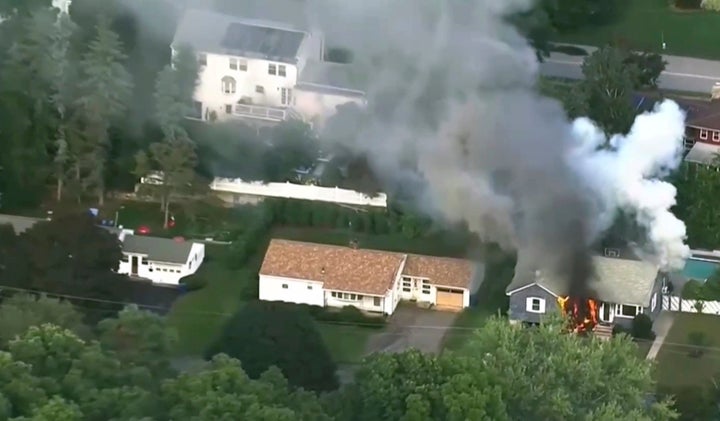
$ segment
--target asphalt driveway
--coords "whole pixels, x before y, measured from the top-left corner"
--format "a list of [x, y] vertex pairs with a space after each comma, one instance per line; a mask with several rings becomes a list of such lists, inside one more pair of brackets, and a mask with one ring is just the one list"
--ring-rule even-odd
[[388, 324], [385, 330], [370, 338], [367, 345], [367, 353], [382, 352], [400, 352], [414, 348], [426, 353], [439, 353], [446, 333], [453, 325], [459, 313], [422, 309], [411, 303], [401, 303], [393, 314], [388, 320]]

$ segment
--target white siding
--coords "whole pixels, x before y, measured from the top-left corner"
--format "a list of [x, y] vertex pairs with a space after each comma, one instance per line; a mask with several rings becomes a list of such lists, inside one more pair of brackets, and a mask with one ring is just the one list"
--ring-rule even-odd
[[273, 276], [259, 275], [259, 299], [266, 301], [281, 301], [299, 304], [305, 304], [319, 306], [324, 306], [324, 292], [321, 282]]
[[[148, 261], [147, 256], [145, 255], [130, 253], [123, 253], [124, 259], [120, 261], [117, 273], [147, 279], [155, 283], [165, 285], [179, 285], [181, 279], [195, 273], [202, 264], [205, 256], [205, 245], [200, 243], [193, 243], [188, 259], [184, 264], [174, 264], [162, 262]], [[134, 257], [138, 259], [137, 272], [136, 274], [131, 273], [132, 269], [132, 261]]]
[[[206, 54], [207, 65], [201, 67], [199, 74], [199, 82], [194, 95], [195, 99], [203, 104], [203, 114], [215, 111], [220, 119], [227, 115], [225, 111], [225, 105], [234, 105], [243, 97], [252, 98], [252, 104], [278, 107], [282, 106], [281, 99], [281, 88], [293, 89], [297, 82], [298, 70], [295, 65], [256, 59], [250, 59], [237, 56], [232, 56], [213, 54]], [[222, 79], [227, 76], [232, 77], [235, 81], [235, 93], [223, 93]], [[230, 58], [242, 60], [247, 63], [247, 71], [230, 68]], [[280, 66], [285, 66], [286, 76], [272, 75], [268, 73], [269, 64], [275, 64], [276, 70]], [[264, 93], [256, 92], [256, 86], [262, 86]]]
[[[386, 304], [385, 300], [387, 297], [373, 296], [351, 293], [357, 295], [362, 295], [362, 299], [358, 300], [351, 300], [332, 297], [332, 293], [337, 291], [325, 290], [325, 302], [327, 307], [333, 307], [342, 308], [346, 306], [354, 306], [364, 311], [379, 312], [383, 312], [386, 308]], [[379, 299], [378, 305], [375, 305], [375, 298]]]

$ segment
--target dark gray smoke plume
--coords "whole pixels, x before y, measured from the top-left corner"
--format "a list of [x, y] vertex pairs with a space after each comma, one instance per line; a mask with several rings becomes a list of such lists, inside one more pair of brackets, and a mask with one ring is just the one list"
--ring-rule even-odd
[[340, 46], [353, 51], [352, 71], [367, 85], [368, 110], [345, 106], [326, 126], [322, 138], [366, 156], [389, 192], [410, 190], [413, 200], [428, 213], [454, 221], [464, 221], [484, 239], [521, 252], [524, 263], [567, 276], [574, 296], [584, 296], [585, 282], [592, 271], [589, 247], [608, 226], [619, 208], [638, 214], [638, 223], [647, 229], [658, 265], [677, 268], [687, 255], [684, 224], [668, 212], [675, 199], [674, 187], [658, 180], [662, 168], [671, 169], [678, 166], [682, 152], [683, 114], [675, 103], [665, 102], [654, 112], [638, 119], [629, 136], [612, 139], [618, 150], [597, 152], [595, 148], [603, 137], [587, 119], [570, 123], [559, 103], [536, 94], [538, 65], [534, 50], [507, 20], [509, 15], [530, 9], [533, 0], [374, 0], [352, 1], [324, 0], [218, 0], [226, 10], [245, 17], [283, 20], [323, 30], [328, 47]]
[[523, 257], [545, 268], [566, 275], [580, 287], [592, 271], [589, 254], [590, 224], [594, 213], [579, 177], [566, 163], [566, 156], [574, 141], [564, 112], [557, 102], [540, 97], [536, 92], [537, 68], [535, 53], [513, 27], [506, 22], [506, 16], [531, 6], [528, 0], [433, 1], [411, 0], [347, 2], [341, 5], [331, 1], [315, 0], [308, 3], [310, 14], [325, 31], [328, 45], [338, 44], [352, 49], [357, 65], [368, 78], [368, 115], [359, 115], [361, 126], [350, 124], [343, 113], [329, 123], [324, 137], [344, 142], [353, 149], [368, 156], [388, 186], [403, 184], [414, 177], [421, 177], [423, 188], [414, 192], [419, 205], [450, 220], [464, 221], [485, 240], [497, 242], [506, 248], [522, 250]]

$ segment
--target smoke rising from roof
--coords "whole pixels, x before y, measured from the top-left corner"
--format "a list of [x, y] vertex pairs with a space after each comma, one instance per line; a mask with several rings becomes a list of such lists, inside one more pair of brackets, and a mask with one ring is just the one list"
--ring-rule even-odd
[[344, 2], [333, 0], [267, 0], [262, 15], [272, 18], [296, 6], [298, 23], [322, 29], [328, 46], [343, 46], [353, 51], [353, 68], [366, 76], [368, 110], [348, 107], [328, 122], [323, 137], [367, 156], [389, 190], [411, 186], [413, 198], [429, 213], [454, 221], [464, 221], [484, 239], [521, 252], [526, 262], [569, 277], [572, 293], [581, 294], [592, 268], [589, 250], [620, 209], [630, 211], [647, 231], [653, 258], [664, 267], [677, 267], [687, 255], [684, 224], [668, 212], [675, 199], [674, 187], [655, 178], [678, 166], [682, 148], [683, 114], [673, 102], [664, 102], [655, 113], [639, 117], [629, 136], [612, 138], [613, 149], [596, 150], [605, 138], [588, 119], [569, 122], [559, 102], [539, 96], [536, 87], [538, 68], [535, 53], [522, 36], [505, 20], [508, 15], [530, 8], [532, 0], [371, 0]]
[[327, 43], [348, 46], [367, 75], [369, 110], [351, 123], [346, 111], [328, 124], [324, 137], [339, 141], [368, 156], [388, 186], [414, 184], [418, 203], [450, 220], [463, 220], [482, 238], [522, 252], [524, 258], [541, 267], [567, 275], [577, 294], [592, 270], [589, 248], [611, 224], [619, 209], [631, 212], [647, 231], [653, 259], [666, 268], [678, 267], [688, 254], [684, 224], [668, 212], [676, 197], [673, 186], [656, 178], [677, 167], [681, 158], [684, 114], [673, 102], [665, 102], [652, 114], [639, 117], [628, 136], [612, 138], [610, 149], [597, 150], [605, 139], [592, 123], [585, 119], [570, 123], [559, 102], [539, 96], [535, 87], [539, 67], [533, 50], [506, 20], [507, 15], [529, 8], [531, 0], [462, 1], [374, 0], [344, 4], [323, 0], [310, 0], [307, 13], [327, 34]]

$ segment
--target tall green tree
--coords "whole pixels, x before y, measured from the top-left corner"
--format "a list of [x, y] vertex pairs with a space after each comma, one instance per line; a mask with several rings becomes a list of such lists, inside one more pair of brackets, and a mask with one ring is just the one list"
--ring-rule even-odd
[[552, 321], [534, 329], [509, 325], [504, 319], [491, 321], [474, 335], [463, 351], [434, 356], [412, 351], [399, 354], [375, 354], [357, 371], [355, 383], [342, 391], [334, 415], [343, 420], [375, 420], [422, 419], [445, 420], [471, 419], [475, 420], [576, 419], [604, 419], [663, 420], [673, 419], [675, 415], [666, 402], [650, 404], [647, 398], [655, 389], [651, 374], [651, 363], [638, 358], [631, 340], [625, 337], [609, 341], [591, 340], [561, 333], [559, 321]]
[[165, 383], [162, 390], [162, 406], [167, 411], [162, 419], [189, 420], [199, 420], [222, 419], [230, 420], [305, 421], [328, 421], [332, 419], [326, 415], [315, 394], [299, 390], [293, 390], [277, 368], [272, 368], [253, 380], [245, 373], [239, 361], [220, 354], [212, 360], [200, 371], [193, 373], [185, 373]]
[[585, 59], [582, 68], [584, 79], [579, 86], [584, 99], [585, 114], [598, 124], [607, 134], [627, 133], [631, 126], [636, 114], [635, 108], [632, 102], [632, 95], [640, 78], [638, 69], [634, 66], [626, 66], [626, 54], [620, 49], [610, 47], [604, 47], [597, 50]]
[[125, 364], [146, 367], [155, 376], [162, 378], [168, 377], [172, 372], [170, 365], [170, 358], [177, 342], [177, 332], [168, 326], [165, 318], [145, 310], [141, 310], [136, 306], [129, 306], [119, 313], [117, 317], [105, 319], [98, 324], [98, 330], [100, 334], [100, 343], [106, 348], [113, 351], [118, 358]]
[[37, 296], [29, 294], [16, 294], [11, 297], [4, 299], [0, 307], [0, 348], [4, 348], [10, 340], [25, 333], [31, 327], [47, 323], [51, 323], [69, 330], [82, 337], [88, 337], [90, 333], [89, 328], [83, 323], [83, 315], [75, 309], [70, 302], [44, 296]]
[[70, 62], [67, 53], [70, 40], [75, 30], [74, 25], [67, 15], [58, 16], [51, 8], [41, 8], [26, 16], [15, 18], [20, 22], [22, 29], [18, 29], [15, 42], [9, 50], [0, 73], [0, 113], [8, 118], [3, 124], [4, 152], [0, 158], [0, 165], [3, 169], [3, 176], [18, 189], [17, 193], [28, 197], [43, 191], [48, 177], [53, 173], [51, 160], [55, 150], [61, 150], [63, 128], [66, 121], [64, 110], [68, 101], [68, 94], [72, 85], [68, 79]]
[[171, 65], [166, 66], [159, 74], [156, 84], [155, 96], [157, 121], [163, 133], [163, 139], [150, 145], [149, 152], [140, 151], [136, 156], [136, 174], [142, 177], [152, 170], [156, 170], [162, 174], [162, 184], [154, 189], [159, 193], [162, 208], [164, 212], [164, 227], [168, 226], [171, 203], [183, 195], [189, 195], [194, 191], [193, 186], [198, 184], [195, 169], [198, 163], [195, 144], [183, 126], [184, 119], [191, 114], [193, 97], [197, 82], [198, 67], [194, 52], [191, 48], [182, 46], [178, 49]]
[[81, 78], [78, 84], [77, 112], [75, 116], [75, 134], [69, 144], [69, 148], [73, 156], [75, 176], [85, 190], [93, 190], [100, 205], [104, 204], [105, 188], [105, 172], [109, 142], [109, 130], [112, 123], [122, 116], [127, 109], [133, 86], [131, 78], [123, 63], [126, 57], [122, 51], [122, 46], [117, 34], [113, 32], [107, 19], [101, 19], [96, 27], [96, 35], [89, 45], [79, 64]]
[[291, 385], [315, 391], [325, 391], [337, 389], [336, 367], [319, 333], [311, 316], [303, 309], [284, 303], [261, 301], [254, 301], [244, 305], [227, 323], [217, 342], [206, 353], [207, 358], [224, 353], [242, 361], [243, 367], [251, 378], [256, 378], [272, 366], [277, 366], [287, 378]]

